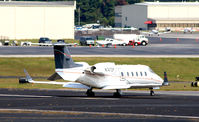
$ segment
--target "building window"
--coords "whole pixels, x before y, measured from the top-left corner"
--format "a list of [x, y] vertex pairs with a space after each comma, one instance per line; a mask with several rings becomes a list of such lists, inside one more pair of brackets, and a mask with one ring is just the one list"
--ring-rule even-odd
[[129, 72], [127, 72], [127, 76], [129, 76]]
[[135, 73], [131, 72], [131, 75], [134, 76], [134, 74]]
[[125, 18], [126, 22], [128, 19], [126, 16]]
[[147, 76], [147, 72], [145, 72], [145, 76]]
[[123, 72], [121, 72], [121, 76], [124, 76]]
[[120, 23], [115, 23], [115, 27], [122, 27], [122, 24]]
[[138, 72], [136, 72], [136, 76], [138, 76]]
[[121, 14], [122, 13], [115, 13], [115, 17], [122, 17]]

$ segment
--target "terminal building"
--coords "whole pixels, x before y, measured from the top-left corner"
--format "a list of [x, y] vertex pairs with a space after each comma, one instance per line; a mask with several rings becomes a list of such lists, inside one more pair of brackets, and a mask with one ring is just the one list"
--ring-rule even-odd
[[115, 7], [115, 27], [129, 27], [129, 26], [138, 28], [144, 30], [148, 29], [149, 30], [153, 29], [157, 29], [161, 30], [169, 27], [172, 30], [178, 30], [186, 28], [195, 28], [195, 29], [199, 28], [199, 13], [198, 15], [199, 7], [199, 2], [146, 2], [142, 3], [138, 3], [130, 5], [118, 6]]
[[0, 38], [19, 39], [37, 39], [41, 37], [48, 37], [51, 39], [74, 39], [74, 12], [76, 8], [76, 2], [74, 1], [56, 2], [37, 2], [31, 1], [33, 2], [27, 1], [7, 1], [5, 2], [1, 1], [0, 4], [0, 17], [1, 15], [0, 24]]

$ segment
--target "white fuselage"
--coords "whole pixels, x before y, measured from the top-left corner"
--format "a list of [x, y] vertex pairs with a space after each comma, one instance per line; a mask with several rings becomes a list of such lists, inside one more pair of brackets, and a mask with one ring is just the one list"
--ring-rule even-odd
[[[72, 80], [75, 81], [90, 87], [96, 88], [109, 89], [117, 89], [136, 88], [150, 88], [162, 86], [163, 80], [156, 74], [147, 66], [143, 65], [116, 65], [113, 63], [99, 63], [94, 65], [96, 68], [93, 72], [90, 70], [90, 66], [86, 68], [85, 67], [80, 69], [79, 70], [74, 68], [63, 72], [65, 76], [72, 76], [77, 78]], [[65, 80], [69, 80], [71, 79], [67, 79]]]

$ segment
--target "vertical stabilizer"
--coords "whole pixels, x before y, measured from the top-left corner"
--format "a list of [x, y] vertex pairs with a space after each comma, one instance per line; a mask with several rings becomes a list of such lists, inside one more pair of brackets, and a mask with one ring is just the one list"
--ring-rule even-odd
[[56, 70], [57, 69], [71, 68], [76, 67], [76, 66], [71, 57], [70, 53], [64, 44], [62, 44], [56, 43], [58, 44], [54, 44], [54, 57]]

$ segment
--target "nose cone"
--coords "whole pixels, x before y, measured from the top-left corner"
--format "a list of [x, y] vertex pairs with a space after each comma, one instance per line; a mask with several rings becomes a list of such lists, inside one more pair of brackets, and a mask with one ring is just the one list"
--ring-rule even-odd
[[156, 76], [157, 80], [162, 84], [163, 84], [164, 80], [160, 77], [157, 75]]
[[163, 79], [159, 77], [159, 79], [161, 82], [162, 83], [165, 81]]

